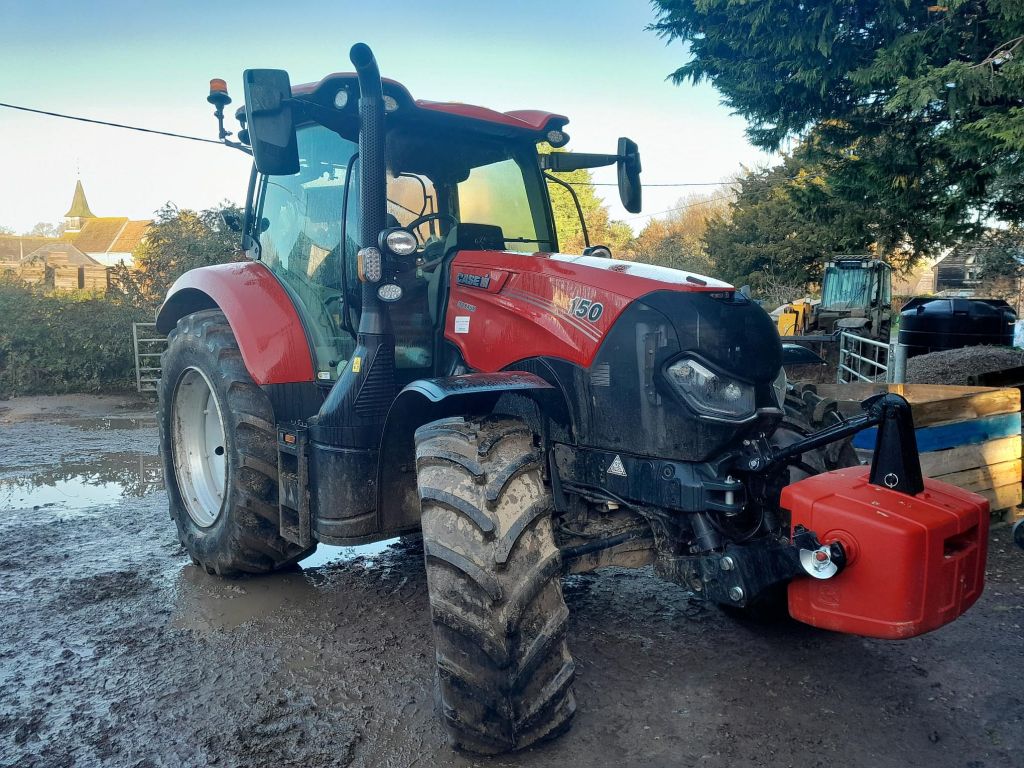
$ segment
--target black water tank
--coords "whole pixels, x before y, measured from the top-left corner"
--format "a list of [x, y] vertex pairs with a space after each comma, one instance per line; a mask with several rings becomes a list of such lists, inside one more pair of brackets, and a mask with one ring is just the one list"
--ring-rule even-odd
[[901, 311], [898, 342], [908, 347], [908, 357], [944, 350], [979, 345], [995, 345], [1012, 346], [1016, 314], [1005, 301], [996, 299], [937, 298], [920, 297], [910, 300]]

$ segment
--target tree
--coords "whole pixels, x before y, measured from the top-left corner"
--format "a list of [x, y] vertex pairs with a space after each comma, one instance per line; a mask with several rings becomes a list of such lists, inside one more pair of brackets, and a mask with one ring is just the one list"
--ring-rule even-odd
[[[611, 220], [607, 208], [595, 192], [590, 171], [584, 169], [575, 171], [552, 174], [572, 186], [580, 202], [591, 245], [607, 245], [617, 257], [626, 254], [634, 233], [625, 222]], [[548, 185], [560, 249], [567, 253], [580, 253], [585, 246], [579, 214], [568, 190], [558, 184], [549, 181]], [[546, 144], [540, 144], [537, 149], [542, 153], [555, 151]]]
[[0, 235], [14, 235], [15, 231], [11, 227], [0, 225]]
[[676, 83], [710, 81], [722, 93], [726, 103], [748, 120], [748, 135], [756, 145], [773, 151], [794, 140], [803, 145], [810, 161], [822, 161], [828, 189], [836, 201], [866, 210], [865, 220], [880, 248], [908, 247], [915, 256], [980, 230], [991, 216], [1015, 223], [1024, 220], [1024, 176], [1020, 159], [1024, 149], [1024, 4], [1017, 0], [948, 0], [942, 4], [897, 0], [654, 0], [658, 18], [651, 28], [667, 38], [684, 42], [692, 58], [671, 75]]
[[157, 212], [156, 218], [142, 242], [133, 253], [134, 266], [130, 268], [120, 265], [115, 268], [115, 281], [125, 295], [136, 305], [155, 305], [161, 301], [172, 284], [180, 275], [194, 268], [244, 259], [240, 249], [239, 235], [225, 225], [223, 215], [230, 214], [241, 217], [241, 210], [229, 203], [198, 212], [187, 209], [179, 209], [169, 203]]
[[730, 217], [729, 199], [732, 193], [725, 188], [706, 194], [691, 195], [678, 201], [677, 209], [664, 218], [650, 219], [633, 244], [633, 260], [656, 264], [706, 275], [717, 274], [716, 265], [707, 252], [705, 237], [710, 222], [727, 222]]
[[1024, 283], [1024, 230], [1019, 229], [991, 230], [974, 243], [966, 246], [974, 256], [978, 271], [977, 275], [979, 295], [1004, 299], [1013, 304], [1019, 314], [1021, 307], [1021, 290]]
[[29, 231], [25, 233], [25, 236], [38, 237], [59, 237], [66, 229], [66, 224], [54, 224], [46, 222], [37, 222]]
[[819, 280], [823, 262], [835, 255], [873, 253], [883, 257], [898, 270], [906, 269], [915, 258], [912, 250], [900, 245], [884, 248], [879, 243], [888, 241], [891, 234], [880, 231], [872, 208], [851, 204], [841, 187], [843, 175], [835, 172], [836, 159], [825, 159], [805, 142], [775, 167], [752, 170], [738, 180], [738, 192], [729, 209], [729, 217], [718, 217], [709, 222], [705, 236], [706, 250], [722, 277], [738, 284], [749, 283], [764, 290], [768, 283], [799, 287], [801, 293], [809, 283]]

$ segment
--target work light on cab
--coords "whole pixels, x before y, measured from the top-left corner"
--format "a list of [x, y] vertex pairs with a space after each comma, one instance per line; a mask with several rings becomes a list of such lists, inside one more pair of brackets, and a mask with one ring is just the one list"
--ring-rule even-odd
[[561, 130], [551, 130], [547, 132], [546, 137], [547, 142], [554, 148], [560, 148], [565, 146], [569, 140], [569, 135]]
[[396, 228], [387, 231], [383, 234], [382, 241], [382, 245], [389, 251], [397, 256], [408, 256], [414, 253], [417, 247], [417, 242], [416, 238], [412, 233], [404, 229]]
[[383, 275], [382, 255], [380, 250], [375, 247], [367, 247], [359, 250], [357, 254], [357, 273], [360, 281], [375, 283], [380, 281]]

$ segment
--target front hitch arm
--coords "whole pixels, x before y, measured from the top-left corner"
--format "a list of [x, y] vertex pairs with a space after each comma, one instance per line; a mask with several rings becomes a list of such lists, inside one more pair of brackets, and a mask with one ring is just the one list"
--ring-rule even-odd
[[765, 439], [751, 441], [742, 469], [748, 472], [766, 474], [794, 461], [807, 452], [850, 437], [868, 428], [878, 427], [869, 479], [871, 483], [910, 495], [916, 495], [924, 489], [910, 403], [902, 396], [889, 393], [874, 396], [862, 402], [863, 414], [822, 430], [785, 446], [773, 446]]

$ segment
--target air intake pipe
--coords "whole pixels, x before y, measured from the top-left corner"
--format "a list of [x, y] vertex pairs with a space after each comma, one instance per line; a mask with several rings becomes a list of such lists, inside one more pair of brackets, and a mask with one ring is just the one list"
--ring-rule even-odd
[[[378, 66], [371, 49], [365, 43], [357, 43], [351, 48], [350, 58], [356, 70], [360, 89], [359, 109], [360, 121], [359, 144], [360, 168], [360, 241], [363, 249], [377, 249], [379, 236], [386, 224], [386, 200], [385, 113], [382, 84]], [[361, 284], [362, 313], [358, 331], [359, 335], [368, 334], [391, 335], [386, 308], [376, 295], [377, 284], [364, 280]]]
[[[357, 346], [344, 373], [332, 389], [315, 419], [310, 421], [310, 436], [313, 442], [355, 449], [377, 449], [387, 412], [395, 393], [394, 364], [394, 339], [387, 307], [377, 296], [377, 283], [372, 281], [371, 270], [361, 268], [361, 315], [357, 333]], [[367, 45], [358, 42], [350, 51], [350, 59], [356, 70], [360, 89], [359, 109], [360, 121], [359, 141], [360, 173], [360, 256], [364, 264], [371, 258], [384, 258], [377, 250], [379, 235], [386, 223], [385, 113], [382, 84], [375, 57]]]

